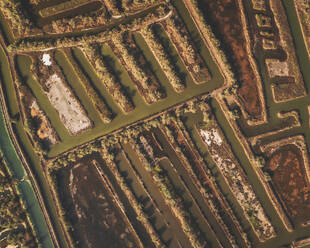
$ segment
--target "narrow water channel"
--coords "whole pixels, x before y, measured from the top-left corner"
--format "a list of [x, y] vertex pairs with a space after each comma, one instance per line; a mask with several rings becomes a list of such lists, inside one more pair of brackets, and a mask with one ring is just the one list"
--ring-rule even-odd
[[[54, 246], [51, 239], [43, 214], [36, 197], [33, 189], [29, 181], [27, 180], [18, 183], [17, 187], [26, 206], [30, 216], [31, 221], [35, 228], [35, 231], [39, 241], [43, 248], [53, 248]], [[15, 177], [19, 180], [23, 179], [26, 174], [24, 169], [17, 155], [10, 138], [7, 130], [2, 111], [0, 111], [0, 137], [1, 135], [0, 143], [0, 147], [2, 151], [7, 162], [9, 168], [12, 172], [14, 177]]]
[[[282, 247], [289, 244], [293, 240], [301, 239], [310, 236], [310, 227], [303, 228], [298, 226], [293, 232], [287, 232], [283, 227], [277, 215], [274, 211], [262, 189], [253, 172], [243, 151], [233, 132], [219, 106], [214, 100], [212, 106], [215, 112], [216, 117], [232, 146], [234, 152], [246, 171], [254, 188], [256, 189], [260, 198], [264, 204], [265, 208], [273, 222], [272, 223], [277, 227], [279, 236], [267, 242], [258, 244], [257, 247], [266, 248], [275, 248]], [[310, 77], [310, 73], [309, 69], [310, 63], [298, 21], [293, 1], [282, 1], [284, 5], [293, 38], [297, 56], [306, 86], [309, 95]], [[267, 108], [269, 106], [271, 118], [269, 123], [273, 123], [275, 121], [274, 117], [277, 112], [295, 109], [299, 110], [302, 126], [301, 128], [295, 130], [294, 135], [298, 133], [304, 134], [306, 139], [308, 142], [310, 137], [309, 120], [308, 122], [309, 115], [307, 109], [306, 109], [310, 102], [309, 96], [292, 101], [289, 101], [285, 103], [274, 103], [270, 98], [267, 102]], [[273, 138], [278, 140], [279, 136]], [[304, 248], [309, 248], [310, 246], [304, 246]], [[286, 133], [286, 136], [291, 133]]]

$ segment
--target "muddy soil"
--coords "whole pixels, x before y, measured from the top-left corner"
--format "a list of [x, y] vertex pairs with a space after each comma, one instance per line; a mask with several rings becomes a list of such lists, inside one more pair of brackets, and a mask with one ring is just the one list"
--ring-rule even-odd
[[68, 210], [73, 228], [73, 236], [76, 241], [76, 247], [87, 247], [91, 248], [102, 247], [116, 248], [123, 247], [138, 247], [138, 243], [129, 226], [123, 213], [118, 206], [115, 199], [107, 187], [108, 186], [101, 178], [92, 159], [88, 158], [76, 164], [71, 168], [63, 170], [59, 177], [62, 187], [62, 200], [65, 199], [65, 203]]
[[221, 1], [205, 0], [198, 0], [199, 4], [202, 10], [205, 14], [205, 18], [210, 25], [217, 38], [221, 43], [221, 48], [227, 56], [229, 61], [233, 66], [233, 70], [236, 75], [236, 79], [241, 85], [238, 90], [238, 94], [244, 104], [245, 110], [254, 118], [259, 118], [262, 113], [262, 107], [259, 98], [257, 85], [258, 83], [251, 65], [249, 61], [249, 57], [246, 48], [246, 42], [242, 27], [240, 12], [237, 2], [237, 0], [225, 0]]
[[275, 152], [270, 157], [266, 167], [272, 178], [272, 185], [277, 195], [292, 221], [296, 225], [306, 222], [310, 219], [310, 186], [307, 178], [301, 151], [294, 145], [286, 145]]

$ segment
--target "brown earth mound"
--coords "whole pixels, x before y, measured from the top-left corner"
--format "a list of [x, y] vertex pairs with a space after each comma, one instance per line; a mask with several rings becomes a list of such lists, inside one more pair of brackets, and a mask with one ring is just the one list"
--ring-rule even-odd
[[221, 1], [207, 0], [200, 0], [200, 5], [205, 15], [207, 22], [211, 25], [213, 32], [215, 32], [216, 36], [221, 42], [222, 47], [221, 47], [227, 56], [229, 61], [233, 66], [237, 81], [240, 82], [241, 86], [238, 91], [239, 96], [243, 102], [246, 110], [253, 118], [259, 118], [262, 113], [262, 107], [259, 98], [257, 85], [258, 83], [255, 74], [251, 65], [246, 47], [246, 41], [242, 26], [240, 10], [236, 0], [225, 0]]
[[310, 198], [309, 189], [310, 191], [309, 182], [307, 179], [301, 152], [296, 146], [292, 145], [286, 145], [279, 149], [271, 156], [269, 161], [266, 167], [271, 171], [272, 177], [272, 184], [282, 204], [286, 210], [289, 216], [296, 225], [303, 223], [310, 219]]

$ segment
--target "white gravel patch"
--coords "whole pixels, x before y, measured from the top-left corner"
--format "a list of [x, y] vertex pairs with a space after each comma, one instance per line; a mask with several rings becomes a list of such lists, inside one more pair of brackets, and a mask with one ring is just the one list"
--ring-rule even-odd
[[53, 65], [52, 64], [51, 58], [50, 54], [46, 53], [44, 53], [42, 57], [42, 61], [44, 65], [49, 66]]
[[217, 125], [207, 130], [200, 129], [201, 136], [208, 147], [208, 150], [218, 168], [225, 179], [236, 199], [242, 208], [246, 217], [248, 218], [259, 238], [263, 240], [269, 239], [275, 235], [275, 231], [262, 206], [241, 166], [234, 156], [230, 147], [225, 139], [221, 137], [221, 132]]
[[280, 60], [274, 59], [266, 59], [266, 61], [268, 72], [271, 78], [278, 76], [289, 76], [289, 66], [287, 62], [288, 61], [281, 62]]
[[200, 131], [202, 136], [204, 137], [204, 141], [210, 146], [213, 141], [216, 145], [220, 146], [222, 143], [223, 142], [221, 137], [217, 131], [218, 130], [212, 129], [209, 131], [203, 130], [201, 129]]
[[58, 111], [60, 118], [64, 125], [72, 135], [74, 135], [86, 129], [90, 128], [92, 124], [90, 120], [87, 116], [81, 105], [61, 79], [57, 74], [52, 74], [49, 78], [46, 83], [48, 90], [47, 95], [50, 101], [54, 108]]

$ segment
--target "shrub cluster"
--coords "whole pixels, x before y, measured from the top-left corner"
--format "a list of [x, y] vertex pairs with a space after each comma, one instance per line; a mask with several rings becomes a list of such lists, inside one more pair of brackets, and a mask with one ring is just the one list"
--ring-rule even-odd
[[[100, 117], [104, 123], [109, 123], [111, 122], [113, 118], [113, 114], [111, 110], [110, 110], [108, 106], [100, 96], [100, 92], [97, 91], [85, 76], [81, 71], [77, 69], [77, 73], [78, 73], [82, 81], [82, 85], [87, 93], [91, 101], [98, 111], [100, 115]], [[79, 67], [71, 54], [69, 54], [71, 63], [74, 63], [73, 67], [77, 68]]]
[[162, 168], [157, 164], [151, 163], [147, 158], [147, 154], [138, 142], [133, 144], [136, 151], [138, 155], [146, 170], [150, 172], [152, 176], [154, 181], [162, 193], [166, 202], [170, 207], [175, 216], [179, 219], [182, 228], [184, 232], [192, 243], [194, 247], [201, 248], [205, 246], [199, 239], [197, 231], [194, 227], [194, 223], [190, 215], [184, 206], [182, 198], [177, 194], [175, 189], [170, 180]]
[[205, 20], [204, 15], [199, 7], [198, 0], [190, 0], [192, 9], [193, 7], [195, 17], [196, 19], [199, 23], [201, 31], [204, 35], [208, 37], [208, 39], [212, 45], [213, 55], [217, 57], [216, 60], [224, 70], [223, 72], [229, 84], [233, 84], [236, 81], [230, 65], [225, 54], [220, 48], [220, 43], [218, 39], [217, 39], [212, 31], [211, 27], [207, 24]]
[[175, 69], [171, 60], [160, 41], [153, 31], [150, 25], [148, 27], [141, 29], [140, 32], [154, 55], [161, 67], [168, 79], [170, 83], [173, 87], [176, 92], [180, 92], [184, 90], [184, 86], [182, 82]]
[[[182, 21], [175, 15], [165, 19], [166, 28], [172, 39], [176, 41], [179, 48], [179, 51], [181, 55], [188, 65], [194, 65], [200, 67], [197, 63], [197, 54], [187, 31]], [[199, 71], [200, 68], [194, 68], [194, 72]]]
[[110, 166], [109, 167], [112, 171], [118, 183], [118, 184], [126, 195], [137, 215], [137, 219], [142, 223], [150, 235], [151, 238], [153, 242], [157, 248], [162, 248], [166, 246], [162, 243], [162, 242], [158, 234], [149, 220], [147, 214], [144, 212], [142, 204], [138, 202], [138, 201], [134, 194], [133, 194], [124, 177], [121, 173], [116, 164], [116, 159], [112, 152], [110, 151], [108, 147], [104, 146], [103, 146], [101, 154], [106, 163]]
[[14, 33], [21, 37], [25, 36], [30, 33], [30, 31], [34, 28], [30, 20], [25, 17], [23, 12], [22, 11], [21, 1], [15, 0], [1, 0], [0, 3], [0, 9], [5, 18], [10, 22], [10, 26]]
[[155, 90], [151, 90], [152, 82], [151, 77], [150, 79], [142, 66], [141, 66], [134, 56], [130, 52], [126, 45], [125, 41], [123, 40], [122, 35], [119, 36], [114, 36], [112, 39], [113, 45], [115, 46], [119, 53], [121, 55], [127, 66], [134, 78], [142, 87], [146, 92], [150, 99], [152, 103], [153, 102], [157, 101], [158, 96], [157, 95]]
[[[104, 42], [109, 40], [116, 35], [117, 36], [121, 33], [128, 31], [134, 31], [151, 24], [155, 22], [159, 19], [164, 17], [168, 13], [168, 9], [162, 6], [161, 6], [156, 9], [150, 13], [145, 16], [134, 19], [125, 24], [121, 24], [106, 31], [95, 34], [90, 34], [77, 37], [61, 37], [61, 38], [38, 40], [24, 39], [19, 42], [15, 44], [12, 44], [7, 47], [8, 51], [15, 52], [26, 52], [39, 51], [47, 49], [52, 49], [69, 47], [78, 46], [96, 42]], [[6, 0], [4, 1], [10, 1]]]
[[113, 98], [121, 108], [124, 112], [128, 112], [134, 109], [134, 105], [133, 104], [125, 93], [121, 85], [116, 79], [115, 77], [108, 68], [106, 63], [102, 57], [99, 50], [100, 50], [98, 47], [90, 45], [84, 45], [82, 49], [89, 59], [92, 61], [96, 71], [99, 78], [104, 84], [108, 91], [112, 96]]
[[0, 153], [0, 218], [0, 231], [2, 239], [4, 238], [6, 241], [6, 245], [11, 246], [30, 248], [31, 247], [33, 248], [38, 246], [35, 235], [31, 229], [31, 224], [28, 213], [25, 209], [25, 207], [20, 197], [17, 193], [16, 185], [19, 183], [18, 180], [14, 179], [8, 169], [1, 152]]

